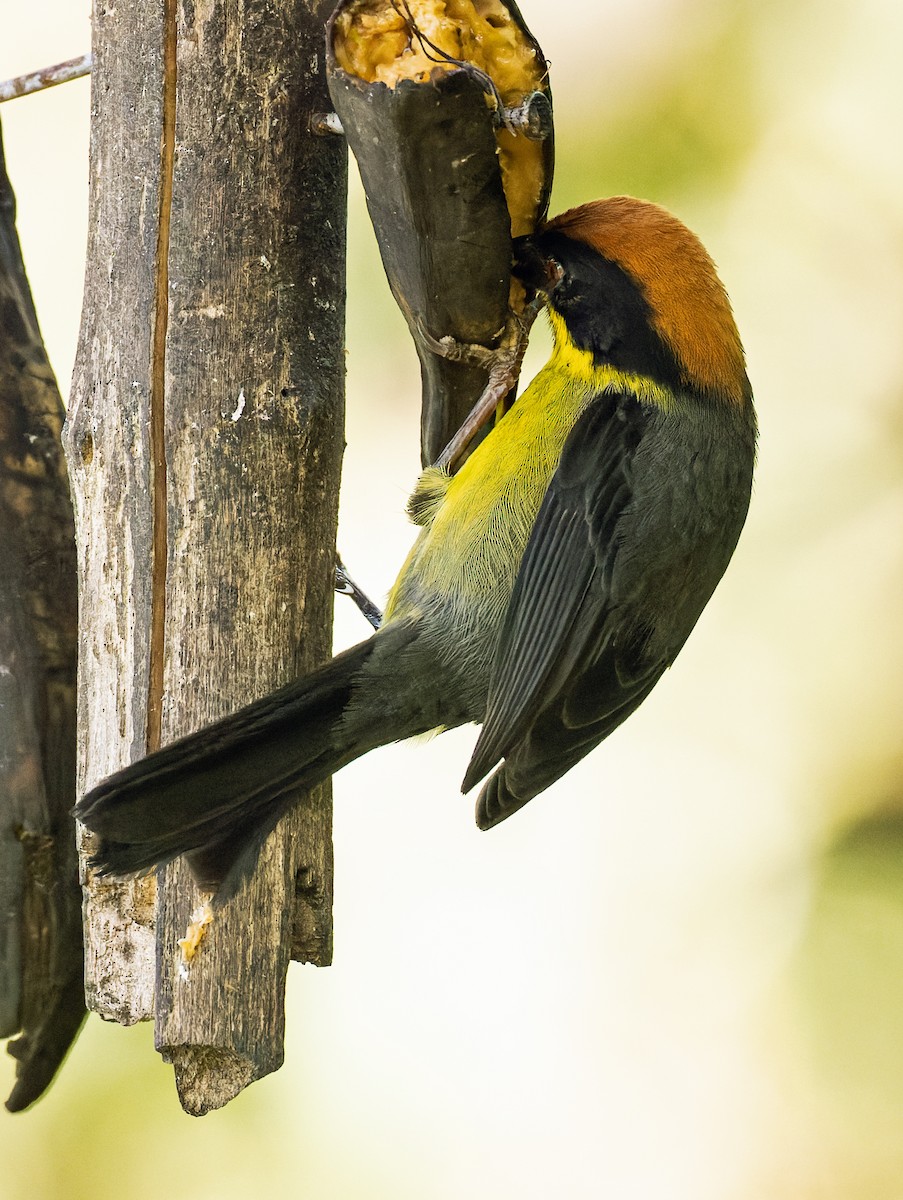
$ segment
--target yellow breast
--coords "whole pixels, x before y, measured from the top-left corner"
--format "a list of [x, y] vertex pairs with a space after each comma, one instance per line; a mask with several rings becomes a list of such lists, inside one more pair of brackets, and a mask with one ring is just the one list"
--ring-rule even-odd
[[503, 611], [540, 504], [557, 465], [567, 434], [598, 388], [556, 367], [554, 357], [453, 478], [429, 468], [417, 488], [414, 505], [424, 526], [390, 596], [385, 618], [414, 615], [423, 604], [442, 598], [455, 604]]

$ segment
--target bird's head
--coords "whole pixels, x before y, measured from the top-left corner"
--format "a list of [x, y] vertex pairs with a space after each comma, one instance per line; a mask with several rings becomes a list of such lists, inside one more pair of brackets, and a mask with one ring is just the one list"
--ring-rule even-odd
[[609, 367], [622, 374], [647, 379], [669, 391], [689, 391], [743, 407], [751, 400], [743, 349], [726, 294], [708, 254], [696, 236], [667, 211], [651, 203], [627, 197], [614, 197], [577, 207], [553, 219], [534, 235], [515, 240], [515, 273], [527, 287], [546, 296], [559, 354], [566, 365], [583, 372]]

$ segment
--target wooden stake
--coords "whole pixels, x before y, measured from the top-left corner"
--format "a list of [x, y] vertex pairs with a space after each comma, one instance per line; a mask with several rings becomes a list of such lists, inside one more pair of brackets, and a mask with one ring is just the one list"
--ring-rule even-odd
[[[310, 133], [309, 116], [328, 104], [322, 71], [325, 6], [317, 0], [273, 0], [263, 21], [251, 21], [244, 9], [180, 7], [175, 0], [140, 0], [132, 6], [95, 5], [94, 28], [91, 230], [82, 327], [66, 438], [81, 550], [80, 791], [162, 740], [166, 742], [265, 692], [329, 656], [338, 487], [342, 447], [345, 184], [345, 144]], [[220, 1105], [282, 1061], [283, 989], [289, 954], [323, 965], [331, 961], [331, 812], [328, 789], [319, 789], [283, 822], [267, 843], [253, 884], [217, 910], [189, 963], [179, 948], [200, 898], [181, 863], [161, 872], [155, 903], [153, 878], [132, 883], [87, 881], [88, 994], [93, 1008], [124, 1023], [155, 1016], [157, 1048], [174, 1063], [183, 1107], [198, 1115]]]

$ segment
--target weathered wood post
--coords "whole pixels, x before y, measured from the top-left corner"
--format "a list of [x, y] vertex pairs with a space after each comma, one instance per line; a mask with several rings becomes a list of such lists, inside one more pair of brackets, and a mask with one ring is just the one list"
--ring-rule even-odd
[[[329, 656], [336, 516], [342, 445], [346, 153], [343, 140], [312, 135], [309, 114], [330, 108], [323, 78], [323, 32], [329, 6], [320, 1], [144, 0], [118, 7], [94, 0], [90, 237], [81, 333], [66, 438], [80, 550], [79, 792], [128, 761], [256, 697]], [[123, 1024], [155, 1017], [157, 1046], [174, 1064], [183, 1107], [196, 1114], [218, 1106], [282, 1062], [283, 990], [289, 955], [323, 965], [331, 958], [331, 812], [329, 790], [322, 787], [281, 823], [266, 845], [256, 876], [238, 899], [218, 908], [198, 953], [185, 964], [178, 944], [200, 899], [183, 864], [133, 883], [86, 879], [87, 990], [91, 1007]]]

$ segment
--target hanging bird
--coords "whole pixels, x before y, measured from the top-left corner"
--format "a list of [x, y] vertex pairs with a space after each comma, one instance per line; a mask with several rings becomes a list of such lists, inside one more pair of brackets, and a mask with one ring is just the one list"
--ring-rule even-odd
[[747, 514], [755, 456], [756, 422], [742, 348], [726, 293], [702, 244], [679, 220], [652, 203], [619, 196], [575, 208], [515, 244], [514, 275], [546, 301], [555, 341], [550, 361], [454, 476], [434, 467], [424, 471], [408, 507], [421, 530], [390, 595], [384, 623], [374, 635], [296, 682], [120, 771], [87, 794], [77, 808], [77, 817], [100, 837], [92, 863], [100, 872], [126, 875], [186, 853], [200, 886], [214, 890], [232, 869], [245, 870], [265, 834], [304, 791], [378, 745], [473, 721], [483, 725], [462, 786], [467, 792], [488, 775], [477, 800], [477, 824], [485, 830], [501, 822], [568, 771], [639, 706], [681, 649], [729, 562]]

